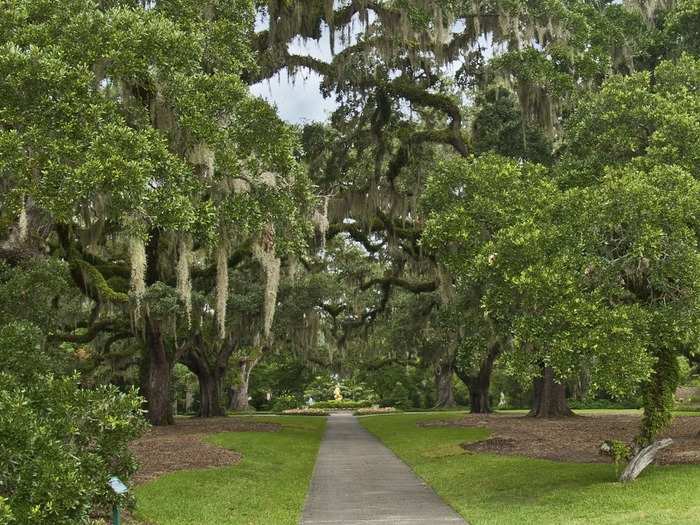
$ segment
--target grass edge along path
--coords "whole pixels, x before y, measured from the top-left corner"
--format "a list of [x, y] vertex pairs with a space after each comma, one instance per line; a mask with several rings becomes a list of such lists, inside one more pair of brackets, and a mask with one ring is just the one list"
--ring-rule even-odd
[[359, 418], [362, 425], [400, 457], [448, 503], [472, 525], [549, 524], [563, 525], [606, 524], [624, 525], [634, 523], [661, 525], [688, 525], [700, 523], [700, 469], [697, 465], [660, 467], [652, 467], [633, 483], [626, 486], [615, 482], [614, 466], [607, 464], [588, 464], [566, 463], [512, 456], [467, 453], [458, 445], [485, 439], [489, 432], [483, 428], [438, 427], [417, 427], [419, 421], [457, 419], [461, 414], [432, 413], [366, 416]]
[[260, 417], [255, 420], [282, 424], [282, 430], [275, 432], [225, 432], [209, 436], [206, 441], [242, 453], [241, 463], [228, 467], [180, 471], [163, 476], [135, 488], [137, 500], [136, 517], [152, 525], [199, 525], [203, 524], [232, 525], [296, 525], [300, 518], [321, 440], [325, 429], [326, 418], [310, 416], [280, 416], [266, 418]]

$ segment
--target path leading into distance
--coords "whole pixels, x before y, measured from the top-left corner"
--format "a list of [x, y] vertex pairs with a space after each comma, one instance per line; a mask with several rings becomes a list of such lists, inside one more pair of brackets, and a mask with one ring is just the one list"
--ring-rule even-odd
[[465, 521], [435, 494], [433, 490], [414, 474], [412, 470], [377, 439], [362, 427], [354, 416], [349, 413], [335, 413], [328, 418], [326, 433], [320, 447], [310, 488], [300, 525], [466, 525]]

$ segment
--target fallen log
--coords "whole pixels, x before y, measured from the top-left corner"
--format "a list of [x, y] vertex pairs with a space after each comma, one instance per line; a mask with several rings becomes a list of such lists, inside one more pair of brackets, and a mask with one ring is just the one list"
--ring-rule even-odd
[[667, 438], [655, 442], [639, 451], [630, 461], [620, 476], [620, 482], [627, 482], [635, 480], [645, 468], [649, 466], [655, 459], [658, 452], [672, 444], [674, 440]]

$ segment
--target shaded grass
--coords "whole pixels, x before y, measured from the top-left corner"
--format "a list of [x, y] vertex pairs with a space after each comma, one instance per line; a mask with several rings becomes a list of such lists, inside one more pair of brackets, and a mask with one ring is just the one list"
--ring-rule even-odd
[[239, 464], [230, 467], [174, 472], [136, 488], [137, 506], [136, 518], [157, 525], [215, 524], [220, 525], [290, 525], [298, 523], [308, 488], [321, 438], [325, 427], [325, 418], [297, 416], [279, 417], [258, 419], [262, 422], [282, 423], [283, 429], [277, 432], [226, 432], [210, 436], [207, 441], [243, 454]]
[[[641, 409], [573, 409], [574, 413], [582, 415], [633, 415], [642, 416], [643, 410]], [[696, 410], [679, 410], [681, 409], [672, 411], [674, 416], [700, 416], [700, 411]], [[497, 413], [506, 414], [526, 414], [530, 411], [526, 409], [508, 409], [506, 410], [498, 410]]]
[[418, 421], [460, 418], [459, 414], [408, 414], [367, 416], [360, 419], [362, 425], [377, 436], [424, 479], [452, 506], [473, 525], [546, 524], [582, 525], [587, 524], [622, 524], [687, 525], [700, 523], [700, 466], [651, 467], [634, 483], [627, 485], [617, 484], [613, 465], [564, 463], [527, 458], [468, 453], [459, 447], [460, 443], [477, 441], [485, 438], [489, 432], [483, 428], [417, 427]]

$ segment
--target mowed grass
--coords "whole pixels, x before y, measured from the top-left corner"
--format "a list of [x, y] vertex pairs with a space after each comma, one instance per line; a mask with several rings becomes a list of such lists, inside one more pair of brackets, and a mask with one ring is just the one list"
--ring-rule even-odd
[[208, 442], [242, 453], [242, 461], [238, 464], [230, 467], [174, 472], [136, 488], [137, 506], [136, 518], [155, 525], [201, 525], [205, 524], [228, 525], [296, 525], [299, 521], [325, 425], [325, 417], [286, 416], [255, 418], [257, 422], [270, 422], [283, 424], [282, 430], [277, 432], [228, 432], [209, 436]]
[[[583, 415], [624, 415], [641, 416], [644, 410], [640, 409], [575, 409], [573, 410], [576, 414]], [[673, 411], [673, 415], [677, 416], [700, 417], [700, 410], [683, 410], [679, 409]], [[506, 414], [527, 414], [530, 410], [522, 409], [509, 409], [507, 410], [498, 410], [497, 413]]]
[[489, 432], [484, 428], [417, 427], [419, 421], [459, 418], [461, 414], [404, 414], [360, 417], [361, 423], [403, 459], [472, 525], [549, 524], [615, 524], [619, 525], [638, 524], [696, 525], [700, 523], [700, 466], [650, 467], [636, 482], [627, 485], [617, 484], [613, 466], [606, 464], [578, 464], [465, 452], [458, 444], [484, 439]]

